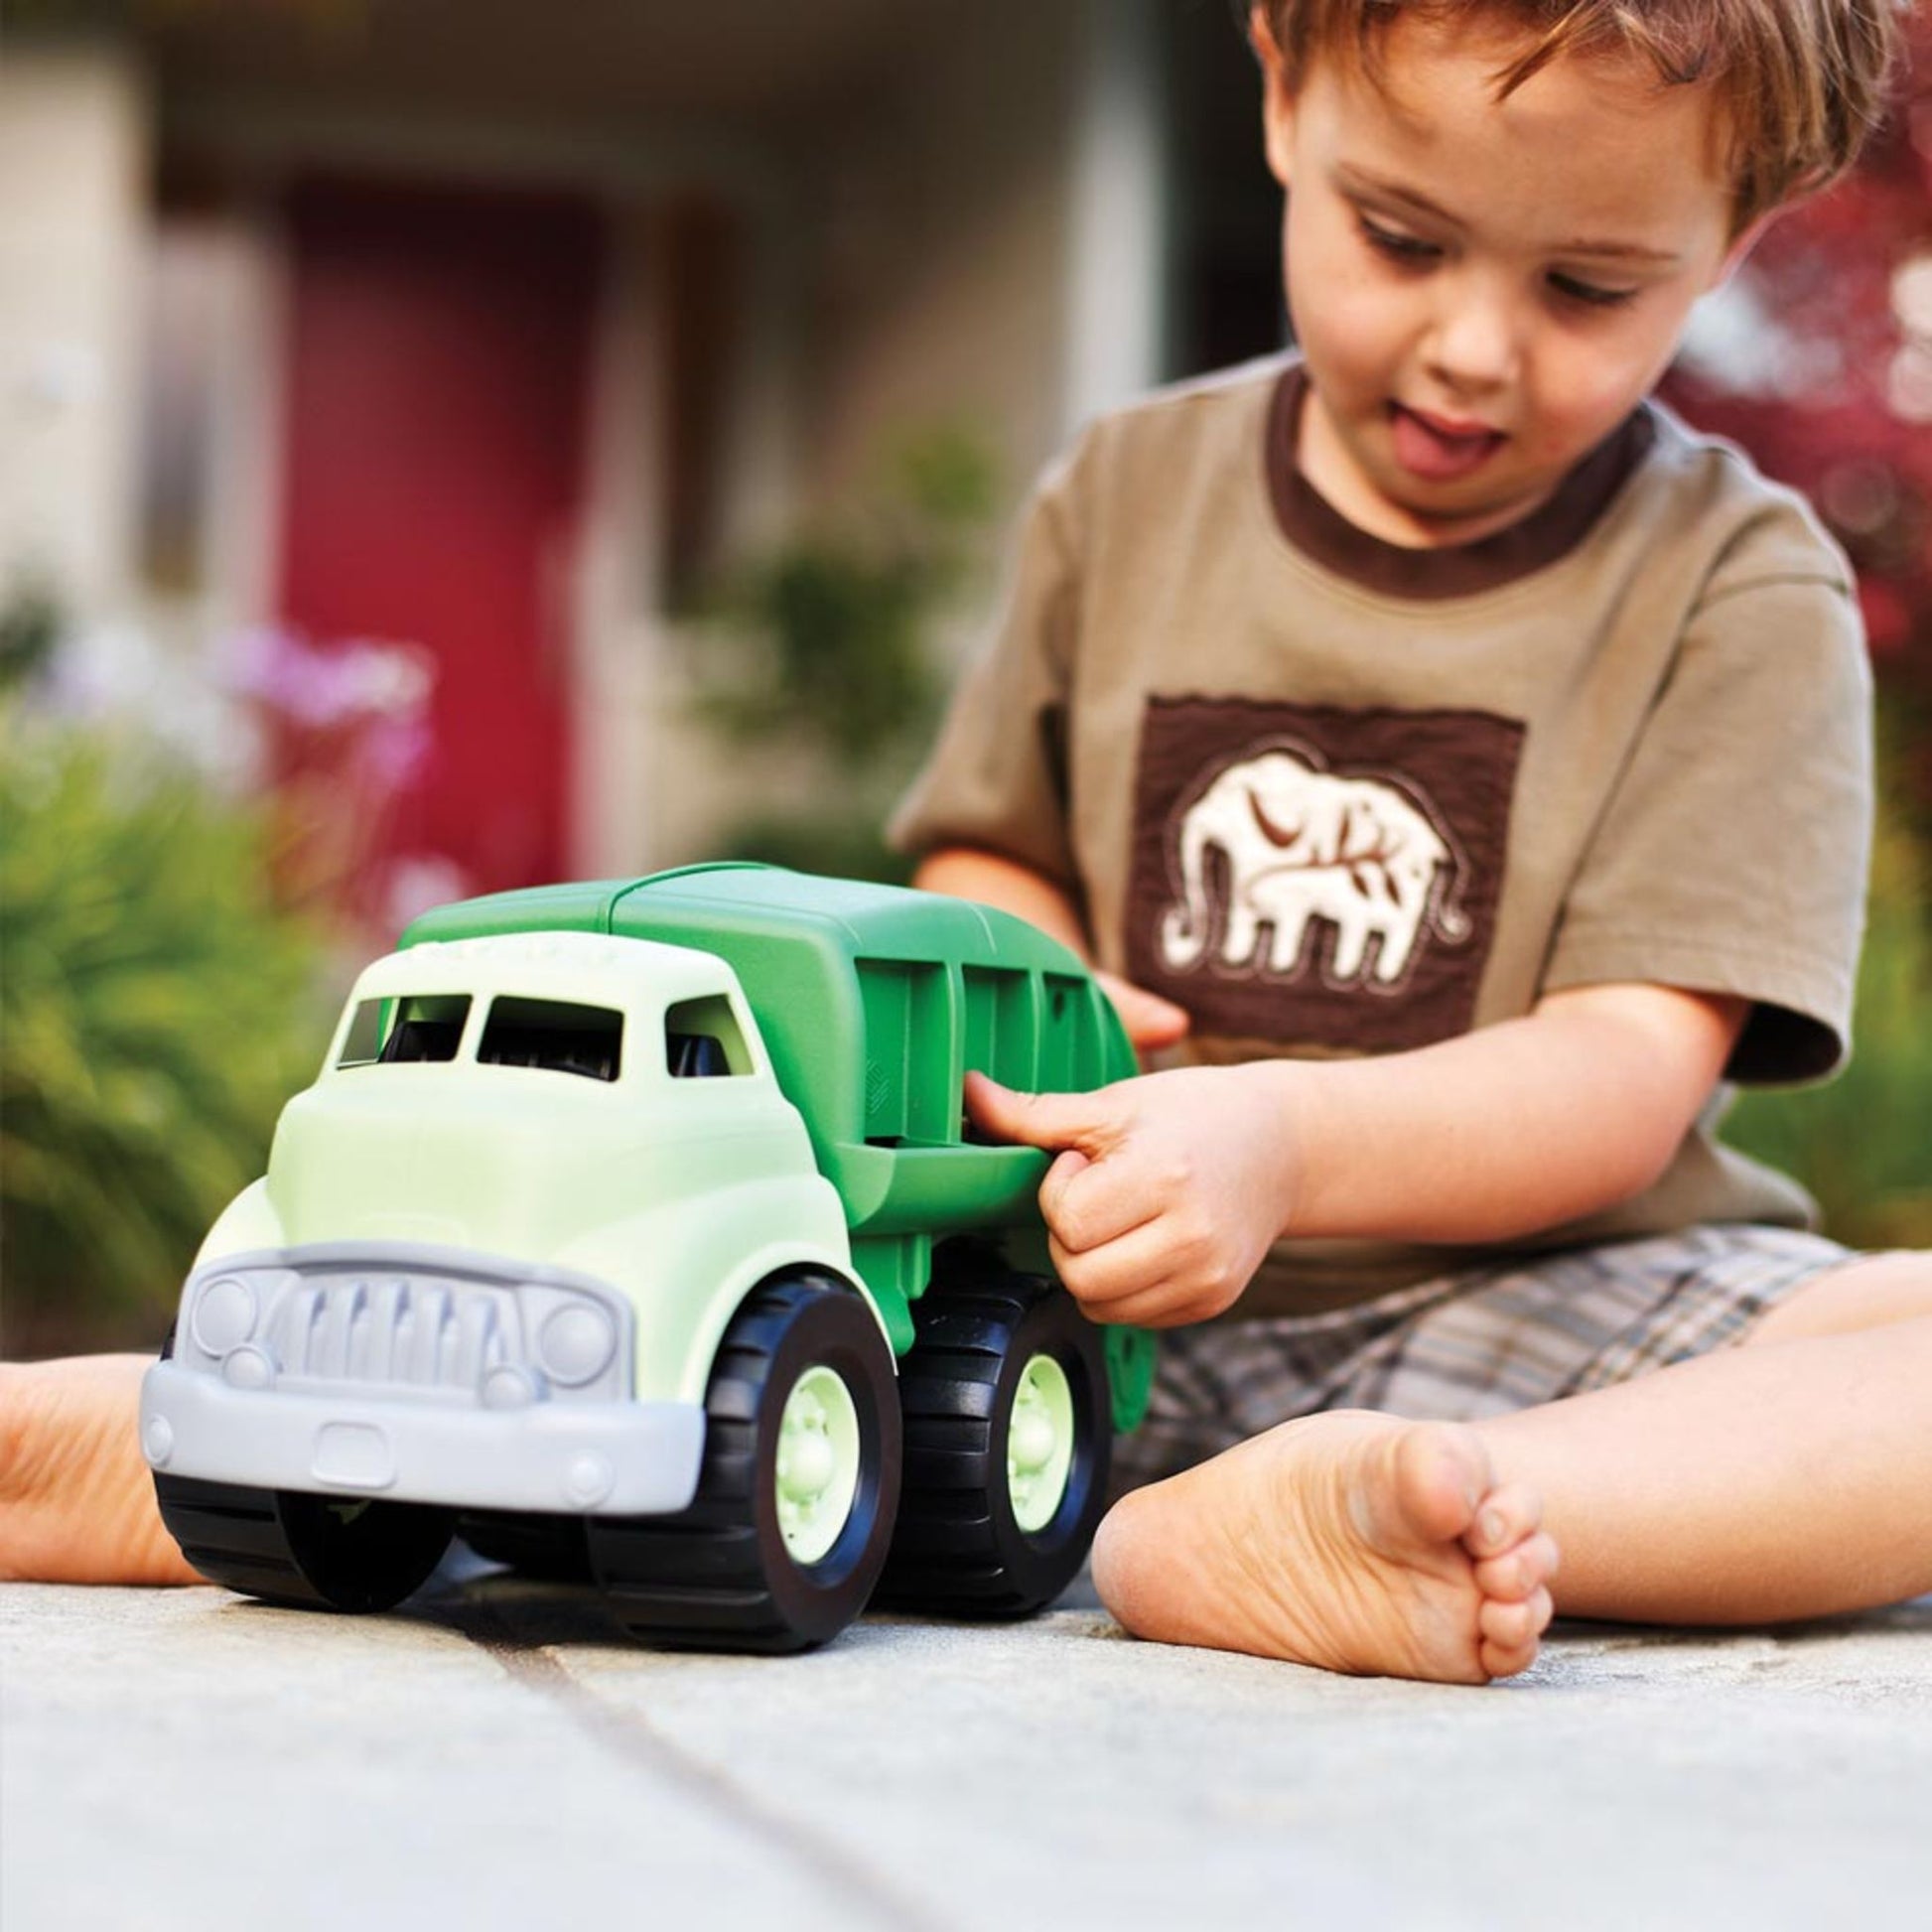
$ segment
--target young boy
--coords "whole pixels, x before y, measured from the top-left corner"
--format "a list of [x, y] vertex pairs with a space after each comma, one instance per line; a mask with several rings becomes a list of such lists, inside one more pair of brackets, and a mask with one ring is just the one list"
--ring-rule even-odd
[[1819, 1078], [1845, 1053], [1867, 839], [1869, 690], [1848, 567], [1799, 501], [1646, 401], [1698, 297], [1721, 283], [1779, 205], [1843, 169], [1874, 104], [1892, 29], [1883, 0], [1490, 0], [1455, 7], [1371, 0], [1268, 0], [1252, 12], [1269, 165], [1288, 195], [1283, 254], [1299, 355], [1178, 388], [1094, 426], [1035, 498], [1008, 617], [895, 827], [928, 887], [1007, 906], [1066, 939], [1110, 975], [1136, 1042], [1185, 1061], [1090, 1096], [1020, 1095], [975, 1078], [968, 1101], [985, 1129], [1059, 1153], [1041, 1194], [1061, 1279], [1095, 1316], [1173, 1329], [1134, 1475], [1095, 1546], [1099, 1591], [1131, 1631], [1359, 1671], [1475, 1682], [1525, 1668], [1552, 1613], [1711, 1623], [1818, 1615], [1932, 1589], [1932, 1260], [1858, 1257], [1807, 1232], [1796, 1190], [1712, 1140], [1720, 1081]]
[[[1102, 1595], [1133, 1631], [1353, 1670], [1471, 1682], [1524, 1669], [1552, 1612], [1711, 1622], [1821, 1614], [1932, 1588], [1932, 1266], [1914, 1256], [1862, 1261], [1804, 1231], [1796, 1190], [1717, 1148], [1705, 1131], [1718, 1080], [1818, 1077], [1844, 1053], [1869, 801], [1865, 666], [1845, 563], [1796, 501], [1644, 402], [1688, 316], [1780, 203], [1845, 166], [1885, 66], [1885, 0], [1592, 0], [1393, 7], [1384, 0], [1278, 0], [1254, 13], [1270, 166], [1288, 190], [1287, 281], [1302, 356], [1172, 393], [1095, 428], [1036, 499], [1010, 619], [898, 826], [929, 886], [1010, 906], [1098, 959], [1140, 1043], [1192, 1060], [1092, 1096], [1020, 1096], [975, 1079], [970, 1101], [987, 1128], [1060, 1152], [1041, 1194], [1063, 1280], [1095, 1314], [1174, 1329], [1134, 1474], [1172, 1476], [1126, 1495], [1103, 1526], [1094, 1564]], [[141, 1361], [0, 1370], [0, 1574], [164, 1582], [189, 1574], [159, 1528], [130, 1424]]]

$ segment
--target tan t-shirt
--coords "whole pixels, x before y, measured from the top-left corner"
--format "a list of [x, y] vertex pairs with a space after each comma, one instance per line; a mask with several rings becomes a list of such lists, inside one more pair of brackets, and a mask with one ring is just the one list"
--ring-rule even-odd
[[[1585, 463], [1543, 510], [1502, 536], [1452, 550], [1407, 551], [1354, 530], [1307, 486], [1292, 462], [1300, 366], [1277, 357], [1154, 396], [1093, 426], [1038, 487], [1026, 520], [1006, 617], [892, 828], [902, 849], [977, 846], [1036, 868], [1082, 907], [1099, 964], [1186, 1007], [1193, 1059], [1363, 1054], [1415, 1047], [1527, 1013], [1546, 991], [1632, 980], [1743, 996], [1755, 1004], [1726, 1073], [1732, 1081], [1798, 1081], [1828, 1074], [1846, 1052], [1867, 855], [1870, 784], [1868, 671], [1849, 567], [1798, 496], [1762, 480], [1739, 453], [1647, 406]], [[1569, 1245], [1722, 1220], [1804, 1225], [1810, 1205], [1796, 1185], [1715, 1143], [1719, 1097], [1658, 1183], [1633, 1200], [1513, 1247]], [[1483, 1257], [1472, 1250], [1292, 1240], [1280, 1244], [1237, 1309], [1248, 1315], [1329, 1308]]]

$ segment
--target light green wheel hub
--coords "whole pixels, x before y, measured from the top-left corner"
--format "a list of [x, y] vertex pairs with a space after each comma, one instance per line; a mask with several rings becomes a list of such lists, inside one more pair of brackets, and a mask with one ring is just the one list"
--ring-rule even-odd
[[860, 1428], [856, 1406], [844, 1381], [833, 1369], [816, 1364], [801, 1375], [788, 1396], [779, 1422], [776, 1466], [777, 1513], [781, 1534], [791, 1557], [803, 1566], [818, 1562], [833, 1548], [851, 1513], [861, 1473]]
[[1068, 1380], [1059, 1363], [1047, 1354], [1031, 1356], [1022, 1372], [1010, 1420], [1007, 1456], [1009, 1491], [1018, 1528], [1031, 1535], [1051, 1521], [1065, 1494], [1073, 1456], [1075, 1430], [1074, 1406]]

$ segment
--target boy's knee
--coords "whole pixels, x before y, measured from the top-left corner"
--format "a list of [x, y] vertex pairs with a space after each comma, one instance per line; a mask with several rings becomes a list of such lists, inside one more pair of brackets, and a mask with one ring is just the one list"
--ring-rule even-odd
[[1932, 1253], [1903, 1252], [1860, 1258], [1813, 1276], [1793, 1288], [1743, 1338], [1746, 1345], [1822, 1336], [1932, 1318]]

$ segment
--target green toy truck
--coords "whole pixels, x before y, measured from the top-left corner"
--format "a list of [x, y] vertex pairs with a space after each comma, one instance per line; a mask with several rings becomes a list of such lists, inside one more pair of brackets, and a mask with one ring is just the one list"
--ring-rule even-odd
[[1054, 1597], [1083, 1562], [1103, 1503], [1112, 1435], [1140, 1422], [1152, 1370], [1150, 1336], [1092, 1325], [1048, 1275], [1035, 1198], [1045, 1155], [973, 1142], [960, 1103], [967, 1068], [1026, 1089], [1086, 1089], [1132, 1072], [1134, 1058], [1113, 1010], [1072, 955], [1020, 921], [956, 899], [759, 867], [706, 866], [635, 882], [561, 886], [462, 902], [425, 915], [356, 982], [317, 1083], [286, 1106], [268, 1169], [215, 1222], [186, 1283], [172, 1344], [144, 1383], [141, 1436], [168, 1528], [204, 1575], [264, 1599], [348, 1610], [386, 1609], [420, 1586], [459, 1533], [488, 1558], [597, 1585], [622, 1622], [649, 1642], [783, 1651], [829, 1640], [873, 1598], [948, 1614], [1023, 1615]]

